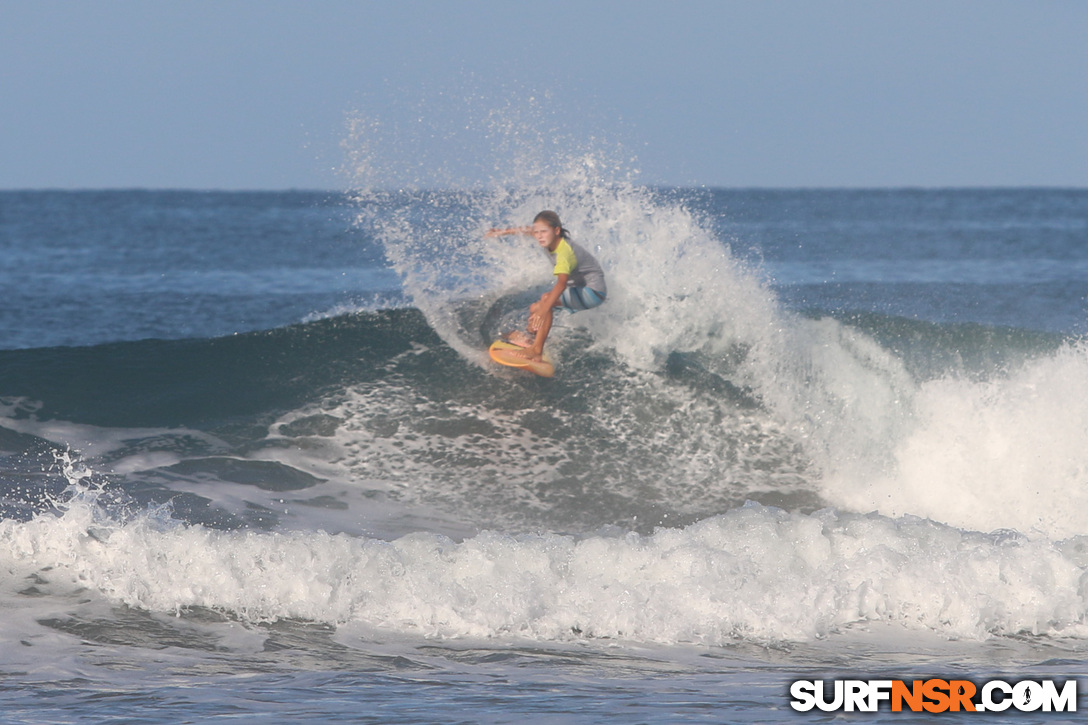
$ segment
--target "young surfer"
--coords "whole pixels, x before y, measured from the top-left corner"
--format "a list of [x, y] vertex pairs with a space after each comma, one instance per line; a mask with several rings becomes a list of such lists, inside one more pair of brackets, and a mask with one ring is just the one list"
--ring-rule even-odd
[[552, 326], [554, 310], [560, 307], [573, 313], [597, 307], [604, 302], [607, 292], [603, 270], [597, 260], [581, 246], [571, 241], [571, 235], [562, 225], [555, 211], [541, 211], [534, 219], [531, 226], [489, 230], [485, 236], [490, 237], [517, 234], [533, 236], [544, 250], [553, 258], [556, 281], [552, 288], [530, 307], [528, 334], [520, 331], [510, 334], [510, 341], [525, 348], [524, 355], [531, 360], [542, 360], [544, 345]]

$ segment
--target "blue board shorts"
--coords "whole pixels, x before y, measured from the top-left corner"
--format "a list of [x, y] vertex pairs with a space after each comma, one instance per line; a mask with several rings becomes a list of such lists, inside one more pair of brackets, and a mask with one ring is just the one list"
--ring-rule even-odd
[[574, 313], [594, 308], [601, 305], [605, 300], [606, 295], [587, 287], [567, 287], [562, 293], [557, 306]]

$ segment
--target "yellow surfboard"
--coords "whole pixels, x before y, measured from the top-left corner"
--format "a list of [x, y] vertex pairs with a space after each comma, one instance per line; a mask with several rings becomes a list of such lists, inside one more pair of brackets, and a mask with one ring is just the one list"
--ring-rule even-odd
[[553, 377], [555, 370], [554, 365], [545, 354], [543, 360], [537, 361], [529, 360], [519, 355], [525, 348], [500, 340], [494, 342], [489, 349], [489, 354], [492, 360], [502, 365], [524, 369], [542, 377]]

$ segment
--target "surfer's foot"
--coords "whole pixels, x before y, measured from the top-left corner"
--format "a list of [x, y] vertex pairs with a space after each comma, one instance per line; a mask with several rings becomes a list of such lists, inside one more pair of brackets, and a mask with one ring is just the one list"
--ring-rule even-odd
[[506, 340], [512, 344], [516, 345], [523, 348], [528, 348], [532, 346], [535, 341], [535, 339], [525, 332], [521, 330], [516, 330], [506, 335]]
[[527, 347], [521, 350], [513, 350], [509, 352], [512, 356], [536, 362], [539, 362], [543, 360], [543, 356], [541, 352], [536, 352], [527, 346]]

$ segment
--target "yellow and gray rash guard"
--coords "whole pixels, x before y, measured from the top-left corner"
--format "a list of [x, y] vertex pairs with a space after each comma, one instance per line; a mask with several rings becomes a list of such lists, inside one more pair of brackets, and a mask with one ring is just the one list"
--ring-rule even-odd
[[603, 271], [598, 261], [587, 251], [583, 247], [564, 238], [561, 238], [556, 250], [550, 253], [555, 259], [554, 275], [568, 274], [568, 287], [587, 287], [595, 291], [603, 298], [606, 294], [607, 290]]

